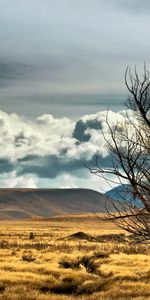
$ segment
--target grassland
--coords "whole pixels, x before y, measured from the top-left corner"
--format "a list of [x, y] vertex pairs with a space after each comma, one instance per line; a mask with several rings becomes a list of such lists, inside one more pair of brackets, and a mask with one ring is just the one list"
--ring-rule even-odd
[[113, 299], [117, 300], [122, 299], [150, 299], [150, 251], [144, 246], [134, 245], [126, 234], [107, 221], [100, 221], [94, 215], [73, 216], [54, 218], [42, 220], [22, 221], [0, 221], [0, 299], [21, 300], [33, 299], [42, 300], [96, 300]]

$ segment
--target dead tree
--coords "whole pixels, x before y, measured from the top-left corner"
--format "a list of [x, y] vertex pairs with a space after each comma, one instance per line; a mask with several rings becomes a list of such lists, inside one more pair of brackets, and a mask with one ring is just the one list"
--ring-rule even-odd
[[[130, 191], [132, 194], [133, 201], [129, 203], [124, 196], [121, 202], [121, 206], [117, 206], [117, 202], [113, 201], [113, 205], [117, 213], [113, 213], [108, 210], [109, 217], [113, 219], [118, 226], [137, 236], [139, 241], [143, 241], [150, 242], [150, 82], [149, 73], [147, 70], [145, 64], [143, 75], [140, 77], [135, 67], [134, 72], [128, 67], [125, 74], [125, 84], [129, 93], [129, 97], [127, 101], [126, 121], [123, 123], [118, 122], [115, 126], [115, 128], [111, 128], [109, 121], [109, 111], [107, 114], [106, 121], [109, 131], [111, 139], [106, 138], [105, 133], [103, 135], [110, 153], [112, 165], [110, 168], [103, 168], [101, 162], [97, 157], [94, 168], [90, 168], [91, 172], [99, 176], [103, 176], [108, 181], [112, 182], [108, 177], [110, 174], [115, 175], [120, 184], [122, 184], [126, 181], [130, 184], [125, 187], [130, 187]], [[137, 205], [137, 198], [139, 202]]]

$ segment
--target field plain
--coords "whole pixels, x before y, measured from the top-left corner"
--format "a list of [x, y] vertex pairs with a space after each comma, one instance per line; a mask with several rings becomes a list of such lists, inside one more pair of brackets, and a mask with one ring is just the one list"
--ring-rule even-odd
[[36, 219], [28, 221], [0, 221], [0, 299], [19, 300], [73, 300], [78, 299], [82, 300], [131, 299], [150, 299], [150, 250], [143, 245], [135, 245], [130, 239], [128, 235], [114, 226], [110, 221], [101, 221], [93, 214], [89, 215], [76, 215], [64, 216], [47, 219]]

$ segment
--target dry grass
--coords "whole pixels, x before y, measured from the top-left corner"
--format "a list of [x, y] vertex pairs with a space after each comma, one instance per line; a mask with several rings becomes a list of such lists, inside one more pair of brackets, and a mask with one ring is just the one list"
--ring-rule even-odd
[[93, 215], [89, 216], [77, 216], [54, 218], [50, 220], [41, 220], [23, 221], [0, 222], [0, 299], [21, 300], [33, 299], [42, 300], [71, 300], [78, 299], [82, 300], [131, 299], [150, 299], [150, 252], [143, 246], [133, 245], [125, 234], [108, 222], [103, 222], [99, 220]]

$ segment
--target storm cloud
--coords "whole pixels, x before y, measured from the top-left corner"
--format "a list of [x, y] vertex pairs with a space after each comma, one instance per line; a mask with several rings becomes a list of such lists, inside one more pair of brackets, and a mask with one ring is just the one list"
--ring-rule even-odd
[[131, 10], [131, 12], [143, 14], [143, 13], [150, 14], [150, 4], [149, 0], [143, 0], [145, 1], [139, 0], [118, 0], [114, 1], [118, 7], [122, 7], [120, 8], [125, 9]]
[[[117, 0], [113, 1], [83, 0], [72, 1], [66, 0], [46, 1], [19, 1], [15, 0], [12, 2], [7, 0], [0, 2], [0, 18], [1, 22], [0, 31], [0, 90], [0, 106], [2, 110], [9, 112], [14, 112], [34, 118], [40, 114], [46, 112], [51, 113], [57, 116], [79, 117], [83, 114], [105, 109], [108, 105], [112, 107], [115, 102], [115, 111], [120, 109], [119, 104], [123, 103], [126, 93], [124, 82], [124, 73], [127, 65], [136, 65], [141, 67], [144, 61], [149, 62], [150, 56], [149, 52], [150, 44], [150, 40], [146, 37], [149, 35], [150, 21], [148, 14], [150, 5], [148, 1], [121, 1]], [[87, 97], [91, 97], [91, 103], [93, 100], [93, 106], [87, 103]], [[94, 102], [97, 96], [97, 103]], [[64, 105], [67, 100], [68, 104]]]

